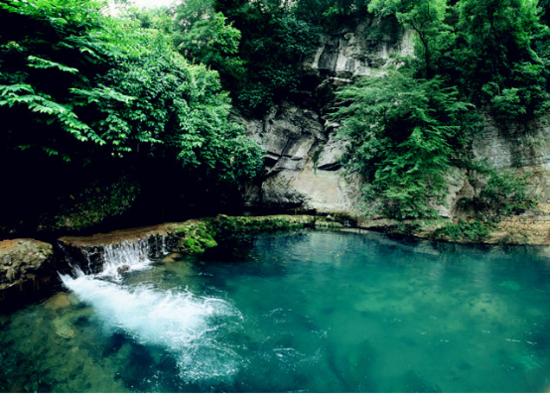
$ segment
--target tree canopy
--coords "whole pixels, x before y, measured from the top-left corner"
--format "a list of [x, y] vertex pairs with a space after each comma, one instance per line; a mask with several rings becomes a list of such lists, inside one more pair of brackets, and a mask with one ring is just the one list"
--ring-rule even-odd
[[185, 170], [213, 183], [233, 183], [256, 176], [262, 167], [262, 151], [229, 116], [233, 105], [250, 116], [262, 116], [273, 105], [290, 99], [302, 106], [300, 91], [310, 89], [302, 63], [318, 48], [320, 34], [331, 34], [341, 26], [353, 26], [366, 18], [390, 18], [414, 33], [415, 56], [397, 59], [378, 76], [356, 79], [337, 93], [332, 116], [342, 124], [339, 133], [351, 141], [345, 161], [348, 167], [363, 174], [370, 181], [366, 195], [386, 215], [401, 219], [435, 216], [433, 203], [442, 197], [452, 169], [468, 160], [464, 152], [472, 133], [478, 128], [480, 113], [488, 114], [504, 124], [525, 121], [545, 115], [549, 105], [549, 2], [545, 0], [346, 0], [197, 0], [177, 1], [170, 7], [142, 10], [127, 4], [115, 15], [107, 11], [107, 3], [93, 0], [4, 0], [0, 5], [0, 115], [3, 120], [1, 152], [12, 156], [20, 153], [79, 166], [115, 160], [121, 161], [142, 158], [169, 159]]
[[245, 137], [241, 128], [229, 120], [230, 103], [227, 93], [222, 92], [218, 73], [202, 64], [191, 64], [175, 50], [172, 37], [154, 26], [143, 28], [143, 21], [130, 15], [104, 16], [104, 4], [95, 1], [45, 0], [23, 1], [11, 0], [2, 5], [0, 16], [1, 57], [0, 70], [0, 114], [7, 122], [1, 132], [4, 150], [33, 150], [60, 157], [66, 161], [77, 160], [86, 163], [106, 157], [125, 157], [134, 155], [175, 156], [185, 168], [204, 167], [225, 182], [255, 175], [261, 166], [261, 150], [250, 140]]

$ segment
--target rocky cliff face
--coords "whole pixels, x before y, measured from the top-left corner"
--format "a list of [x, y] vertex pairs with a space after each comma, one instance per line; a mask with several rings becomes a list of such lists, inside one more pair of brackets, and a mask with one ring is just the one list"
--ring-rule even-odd
[[323, 119], [324, 107], [332, 100], [334, 90], [338, 87], [351, 82], [353, 77], [380, 74], [393, 62], [392, 55], [405, 55], [413, 53], [413, 42], [410, 32], [401, 30], [395, 21], [373, 18], [363, 22], [353, 29], [344, 27], [330, 35], [324, 35], [320, 38], [319, 47], [313, 56], [303, 65], [315, 82], [310, 93], [317, 105], [316, 110], [297, 103], [284, 103], [274, 108], [262, 119], [254, 120], [239, 118], [239, 122], [245, 125], [250, 134], [266, 149], [266, 176], [260, 184], [248, 185], [244, 192], [247, 206], [251, 208], [285, 210], [289, 209], [328, 214], [345, 214], [349, 216], [360, 216], [361, 210], [360, 190], [363, 182], [359, 176], [346, 174], [339, 162], [345, 150], [346, 142], [335, 139], [332, 131], [335, 125]]
[[353, 76], [362, 76], [375, 75], [381, 72], [391, 61], [391, 55], [405, 56], [414, 54], [414, 45], [411, 32], [401, 28], [395, 20], [372, 17], [359, 24], [353, 29], [343, 27], [332, 34], [321, 36], [319, 46], [313, 57], [306, 62], [304, 66], [308, 69], [325, 75], [330, 78], [349, 78]]
[[[333, 131], [336, 125], [326, 121], [323, 116], [336, 88], [352, 81], [354, 77], [382, 74], [394, 61], [393, 55], [412, 55], [414, 51], [412, 32], [402, 31], [394, 21], [374, 18], [365, 21], [353, 29], [343, 28], [331, 35], [322, 36], [314, 56], [303, 65], [316, 82], [311, 87], [311, 96], [318, 105], [316, 109], [306, 108], [310, 103], [286, 103], [272, 109], [263, 119], [251, 120], [240, 119], [250, 133], [267, 151], [266, 176], [259, 184], [246, 186], [245, 195], [246, 205], [252, 208], [304, 211], [326, 214], [344, 214], [356, 218], [363, 227], [375, 227], [379, 225], [362, 217], [360, 191], [364, 182], [359, 176], [346, 175], [339, 162], [345, 151], [346, 141], [335, 140]], [[495, 168], [516, 168], [529, 175], [528, 190], [534, 192], [541, 203], [550, 203], [550, 128], [540, 121], [525, 125], [521, 128], [497, 126], [492, 118], [485, 116], [485, 130], [474, 138], [471, 149], [472, 158], [486, 161]], [[442, 217], [451, 218], [457, 214], [456, 203], [462, 197], [472, 197], [480, 192], [484, 186], [483, 180], [472, 184], [467, 180], [464, 170], [458, 169], [449, 180], [449, 190], [445, 204], [436, 208]]]
[[474, 137], [472, 148], [472, 155], [474, 159], [485, 160], [495, 168], [517, 168], [529, 175], [527, 183], [529, 191], [533, 192], [542, 203], [550, 203], [550, 125], [543, 121], [534, 121], [521, 126], [515, 125], [497, 125], [494, 120], [489, 117], [485, 117], [485, 127], [482, 133]]
[[260, 184], [248, 185], [245, 192], [246, 205], [251, 208], [282, 209], [282, 210], [295, 209], [328, 213], [346, 213], [353, 212], [358, 202], [358, 181], [345, 176], [338, 161], [343, 152], [342, 143], [333, 140], [327, 132], [324, 123], [319, 114], [312, 110], [285, 103], [273, 109], [261, 120], [239, 120], [246, 125], [250, 134], [266, 149], [266, 177]]

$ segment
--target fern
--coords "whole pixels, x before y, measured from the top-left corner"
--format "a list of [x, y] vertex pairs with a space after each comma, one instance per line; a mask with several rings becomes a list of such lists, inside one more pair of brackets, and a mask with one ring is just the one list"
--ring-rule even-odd
[[74, 74], [79, 73], [78, 69], [71, 67], [69, 67], [59, 63], [44, 59], [32, 55], [27, 58], [29, 62], [28, 65], [30, 67], [40, 69], [45, 69], [56, 68], [62, 71]]
[[438, 215], [434, 205], [443, 202], [452, 165], [460, 145], [461, 119], [470, 107], [458, 100], [456, 89], [442, 89], [440, 80], [418, 80], [394, 69], [389, 75], [364, 79], [338, 92], [339, 105], [332, 117], [343, 124], [338, 133], [340, 137], [347, 138], [351, 143], [343, 162], [350, 168], [360, 172], [370, 182], [364, 191], [364, 197], [370, 208], [368, 213], [399, 219], [436, 219]]
[[111, 100], [126, 104], [128, 104], [132, 101], [136, 99], [135, 97], [123, 94], [112, 88], [101, 86], [91, 90], [87, 90], [76, 88], [71, 88], [70, 91], [74, 94], [81, 97], [86, 97], [89, 104], [94, 103], [98, 104], [105, 100]]

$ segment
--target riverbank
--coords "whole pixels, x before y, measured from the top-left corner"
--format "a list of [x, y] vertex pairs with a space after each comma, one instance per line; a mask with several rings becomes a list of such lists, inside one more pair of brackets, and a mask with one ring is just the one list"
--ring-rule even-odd
[[141, 249], [145, 258], [155, 258], [171, 253], [199, 255], [225, 241], [236, 238], [271, 232], [307, 229], [325, 229], [334, 230], [354, 228], [437, 241], [478, 244], [550, 245], [550, 204], [541, 204], [537, 211], [504, 218], [488, 231], [477, 229], [471, 224], [463, 225], [462, 232], [441, 232], [442, 224], [418, 229], [418, 222], [398, 222], [386, 219], [375, 219], [355, 218], [341, 215], [327, 216], [302, 215], [236, 216], [219, 215], [215, 217], [193, 219], [182, 222], [174, 222], [145, 227], [121, 230], [89, 236], [75, 236], [61, 237], [55, 245], [29, 239], [6, 240], [0, 243], [0, 308], [14, 307], [41, 297], [60, 284], [56, 272], [67, 273], [77, 267], [86, 273], [97, 273], [103, 269], [106, 254], [113, 250], [129, 244]]

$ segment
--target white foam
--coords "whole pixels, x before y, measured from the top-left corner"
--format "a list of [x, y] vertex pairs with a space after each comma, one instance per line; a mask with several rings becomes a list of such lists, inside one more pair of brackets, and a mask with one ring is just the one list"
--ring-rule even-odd
[[183, 378], [187, 381], [191, 381], [230, 376], [238, 371], [238, 356], [228, 346], [217, 341], [216, 332], [219, 327], [242, 319], [239, 311], [226, 301], [220, 299], [204, 297], [197, 297], [188, 291], [175, 293], [169, 292], [162, 292], [143, 286], [132, 289], [83, 274], [79, 274], [76, 279], [62, 274], [63, 283], [79, 297], [81, 301], [92, 305], [97, 313], [110, 329], [120, 329], [140, 343], [146, 345], [159, 345], [167, 349], [176, 357]]
[[187, 291], [172, 292], [159, 290], [143, 285], [131, 288], [122, 284], [123, 277], [117, 269], [126, 265], [132, 270], [150, 269], [147, 241], [133, 243], [129, 242], [106, 248], [104, 253], [105, 259], [104, 269], [100, 274], [86, 275], [78, 268], [74, 273], [74, 277], [67, 275], [60, 275], [65, 286], [76, 294], [80, 300], [93, 306], [108, 330], [121, 330], [141, 344], [161, 346], [173, 354], [177, 361], [183, 379], [187, 382], [203, 381], [210, 379], [230, 378], [238, 371], [239, 357], [229, 346], [217, 340], [218, 330], [222, 327], [238, 324], [242, 319], [240, 312], [225, 300], [208, 297], [198, 297]]
[[147, 240], [142, 240], [134, 242], [123, 242], [119, 244], [106, 246], [104, 249], [104, 262], [103, 271], [96, 275], [99, 277], [108, 277], [119, 282], [122, 279], [118, 269], [126, 265], [129, 271], [136, 270], [141, 270], [150, 268], [150, 261], [148, 257], [149, 253], [149, 246]]

